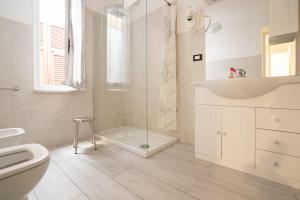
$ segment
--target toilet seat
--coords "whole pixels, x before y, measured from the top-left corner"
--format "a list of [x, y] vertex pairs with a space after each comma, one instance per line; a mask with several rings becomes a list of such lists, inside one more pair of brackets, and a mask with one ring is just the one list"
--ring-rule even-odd
[[31, 169], [41, 165], [49, 161], [50, 157], [49, 158], [49, 153], [46, 148], [38, 144], [24, 144], [26, 145], [22, 145], [16, 146], [0, 149], [0, 180], [2, 180], [9, 177], [14, 175]]

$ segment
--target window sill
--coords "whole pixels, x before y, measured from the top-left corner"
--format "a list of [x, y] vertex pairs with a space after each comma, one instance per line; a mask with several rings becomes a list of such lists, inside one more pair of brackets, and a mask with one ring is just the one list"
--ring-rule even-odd
[[114, 89], [110, 88], [111, 89], [105, 89], [109, 92], [127, 92], [131, 90], [128, 88], [124, 88], [116, 89], [118, 88]]
[[78, 90], [71, 87], [65, 86], [59, 86], [57, 87], [38, 87], [34, 88], [34, 90], [32, 91], [39, 93], [66, 93], [75, 92], [86, 91], [84, 90]]
[[78, 92], [78, 90], [52, 90], [38, 89], [34, 89], [33, 91], [37, 93], [65, 93]]
[[106, 91], [111, 92], [125, 92], [130, 91], [130, 84], [128, 83], [106, 83]]

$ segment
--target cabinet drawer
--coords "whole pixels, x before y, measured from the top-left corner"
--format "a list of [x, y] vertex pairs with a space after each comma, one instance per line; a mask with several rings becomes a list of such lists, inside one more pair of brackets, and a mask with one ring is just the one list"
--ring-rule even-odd
[[300, 143], [300, 134], [287, 133], [267, 130], [261, 130], [257, 129], [256, 132], [256, 148], [259, 149], [276, 152], [279, 153], [300, 157], [300, 149], [299, 145]]
[[300, 167], [300, 158], [273, 153], [265, 151], [257, 150], [256, 153], [256, 167], [257, 169], [265, 171], [279, 175], [293, 179], [300, 180], [300, 175], [299, 171]]
[[300, 110], [296, 110], [276, 109], [266, 109], [260, 108], [256, 110], [256, 126], [257, 128], [273, 130], [291, 132], [300, 133]]

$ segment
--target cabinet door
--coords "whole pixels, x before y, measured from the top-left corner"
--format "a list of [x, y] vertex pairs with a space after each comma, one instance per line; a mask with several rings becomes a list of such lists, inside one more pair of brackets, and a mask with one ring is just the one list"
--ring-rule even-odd
[[286, 34], [290, 33], [294, 33], [298, 32], [298, 0], [269, 0], [269, 16], [270, 36], [277, 36]]
[[228, 161], [243, 165], [246, 165], [250, 167], [254, 167], [255, 151], [255, 110], [251, 108], [224, 107], [222, 110], [222, 159]]
[[203, 106], [199, 105], [197, 106], [196, 107], [196, 121], [195, 148], [196, 152], [202, 154], [213, 157], [218, 158], [220, 158], [221, 154], [221, 112], [219, 108], [220, 107], [210, 106]]

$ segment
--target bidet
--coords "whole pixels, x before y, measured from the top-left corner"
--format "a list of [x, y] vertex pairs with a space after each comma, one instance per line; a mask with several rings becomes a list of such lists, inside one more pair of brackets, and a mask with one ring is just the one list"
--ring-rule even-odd
[[21, 128], [9, 128], [5, 129], [0, 129], [0, 148], [3, 148], [13, 146], [19, 144], [22, 138], [25, 133], [25, 130]]

